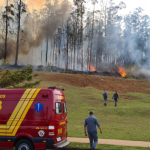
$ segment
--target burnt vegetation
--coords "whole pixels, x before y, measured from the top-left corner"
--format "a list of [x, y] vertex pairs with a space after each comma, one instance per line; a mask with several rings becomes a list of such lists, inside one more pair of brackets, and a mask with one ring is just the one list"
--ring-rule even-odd
[[[73, 69], [74, 72], [81, 71], [91, 71], [90, 64], [94, 67], [97, 72], [103, 72], [103, 74], [111, 75], [114, 72], [105, 71], [109, 68], [113, 68], [115, 66], [122, 66], [126, 67], [133, 66], [137, 66], [141, 69], [149, 70], [150, 62], [149, 58], [150, 54], [150, 17], [144, 14], [144, 11], [141, 7], [137, 8], [131, 13], [125, 16], [119, 15], [120, 10], [126, 9], [126, 5], [123, 1], [116, 5], [113, 0], [109, 0], [105, 2], [102, 0], [91, 0], [90, 2], [86, 0], [74, 0], [72, 3], [67, 0], [58, 1], [60, 0], [46, 0], [41, 9], [29, 11], [29, 5], [23, 0], [19, 0], [18, 3], [7, 0], [6, 7], [2, 7], [1, 12], [1, 17], [0, 24], [1, 22], [0, 37], [0, 58], [7, 58], [11, 59], [12, 64], [18, 65], [27, 64], [39, 66], [37, 70], [43, 70], [43, 66], [47, 66], [47, 70], [53, 71], [53, 67], [64, 68], [66, 73]], [[90, 4], [92, 9], [88, 9], [87, 3]]]

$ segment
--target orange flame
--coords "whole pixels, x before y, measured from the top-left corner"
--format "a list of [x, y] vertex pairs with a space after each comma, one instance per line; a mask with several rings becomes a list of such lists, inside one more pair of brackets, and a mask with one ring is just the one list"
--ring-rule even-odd
[[124, 71], [122, 67], [118, 67], [119, 69], [119, 73], [120, 73], [122, 77], [126, 77], [127, 75], [125, 71]]
[[92, 65], [90, 62], [90, 70], [95, 71], [96, 71]]

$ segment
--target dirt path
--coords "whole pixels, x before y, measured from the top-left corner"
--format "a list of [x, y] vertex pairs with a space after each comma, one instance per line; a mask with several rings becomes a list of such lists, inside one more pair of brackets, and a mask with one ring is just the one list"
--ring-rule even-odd
[[[121, 140], [107, 139], [98, 139], [98, 144], [105, 144], [114, 145], [127, 146], [142, 147], [150, 147], [150, 142], [138, 141]], [[89, 139], [87, 138], [82, 138], [68, 137], [68, 142], [72, 142], [85, 143], [89, 143]]]

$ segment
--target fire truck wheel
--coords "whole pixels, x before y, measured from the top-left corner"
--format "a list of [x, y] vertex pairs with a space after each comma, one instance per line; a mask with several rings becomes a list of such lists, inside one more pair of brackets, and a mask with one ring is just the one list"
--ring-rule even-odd
[[15, 149], [16, 150], [34, 150], [34, 148], [31, 142], [25, 139], [24, 139], [22, 140], [21, 140], [16, 144]]

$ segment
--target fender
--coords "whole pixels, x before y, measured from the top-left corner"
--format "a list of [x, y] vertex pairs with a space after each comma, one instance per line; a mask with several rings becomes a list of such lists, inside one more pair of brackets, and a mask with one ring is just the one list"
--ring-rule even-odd
[[28, 133], [22, 132], [24, 133], [20, 133], [16, 135], [17, 138], [22, 137], [32, 138], [32, 136]]

